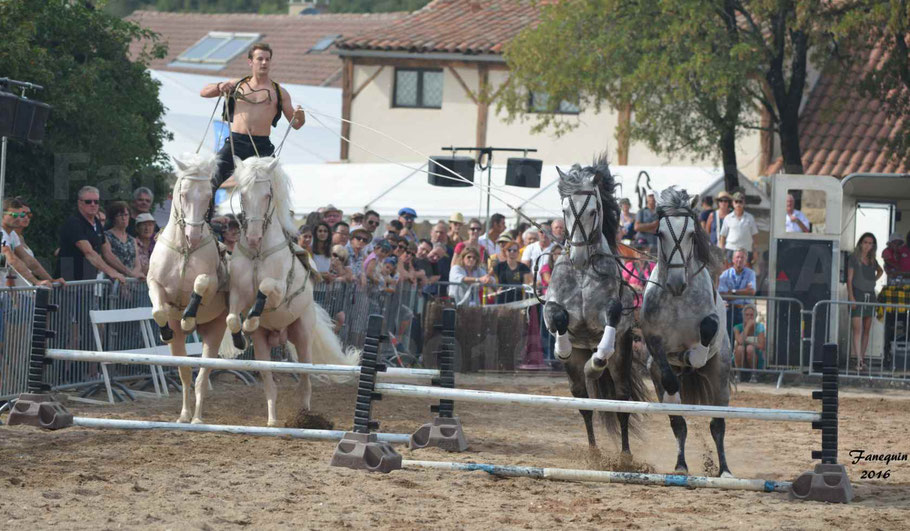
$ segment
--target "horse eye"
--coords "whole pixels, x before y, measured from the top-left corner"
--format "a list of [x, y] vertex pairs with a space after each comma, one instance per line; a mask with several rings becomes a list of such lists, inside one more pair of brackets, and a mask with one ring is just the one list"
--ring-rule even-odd
[[591, 216], [595, 216], [596, 215], [596, 211], [592, 211], [588, 214]]

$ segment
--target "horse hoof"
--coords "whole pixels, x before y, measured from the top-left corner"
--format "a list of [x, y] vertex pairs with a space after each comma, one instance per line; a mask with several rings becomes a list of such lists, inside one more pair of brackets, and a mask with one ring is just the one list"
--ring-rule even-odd
[[194, 417], [191, 422], [193, 424], [203, 424], [203, 420], [201, 418], [195, 417]]
[[173, 331], [166, 325], [159, 328], [159, 334], [161, 341], [167, 344], [171, 343], [173, 340]]
[[191, 332], [196, 326], [196, 319], [193, 317], [189, 317], [181, 320], [181, 327], [183, 331], [187, 332]]
[[674, 474], [687, 476], [688, 475], [688, 471], [687, 467], [678, 467], [674, 470]]
[[279, 424], [277, 420], [269, 420], [267, 423], [267, 427], [278, 427], [278, 423]]
[[719, 477], [724, 478], [732, 478], [736, 477], [728, 470], [725, 470], [727, 471], [722, 472]]
[[234, 347], [239, 350], [245, 351], [248, 347], [246, 339], [242, 333], [238, 331], [238, 332], [232, 334], [232, 342]]
[[190, 422], [190, 415], [188, 414], [181, 414], [181, 416], [175, 421], [178, 423], [186, 423]]
[[604, 371], [606, 367], [606, 362], [597, 358], [592, 357], [587, 360], [584, 367], [584, 373], [586, 378], [597, 378], [601, 376]]
[[242, 326], [243, 331], [247, 333], [251, 333], [256, 330], [259, 326], [259, 317], [253, 317], [245, 321]]

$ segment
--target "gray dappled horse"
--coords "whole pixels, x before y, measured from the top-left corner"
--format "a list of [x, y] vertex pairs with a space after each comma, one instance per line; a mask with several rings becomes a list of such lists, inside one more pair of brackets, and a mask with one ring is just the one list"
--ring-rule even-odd
[[[601, 157], [591, 166], [583, 168], [576, 163], [566, 174], [558, 169], [559, 181], [558, 185], [566, 226], [570, 228], [567, 243], [569, 250], [561, 256], [553, 269], [544, 310], [544, 317], [547, 328], [556, 338], [555, 354], [565, 365], [570, 380], [572, 396], [583, 398], [616, 399], [642, 401], [646, 394], [639, 370], [633, 370], [632, 337], [632, 318], [628, 310], [633, 305], [633, 291], [623, 283], [616, 251], [616, 238], [620, 209], [613, 195], [615, 185], [605, 158]], [[618, 419], [623, 453], [629, 453], [629, 428], [630, 414], [602, 412], [601, 417], [609, 432], [615, 433]], [[589, 444], [596, 447], [592, 411], [581, 411], [585, 424]], [[615, 349], [615, 339], [619, 337], [619, 347]]]
[[[644, 294], [640, 315], [640, 324], [646, 344], [655, 363], [651, 364], [651, 376], [660, 401], [667, 403], [681, 403], [692, 404], [727, 406], [729, 402], [731, 377], [731, 350], [726, 328], [726, 314], [723, 300], [715, 288], [711, 272], [719, 266], [715, 250], [699, 223], [694, 209], [698, 202], [698, 195], [690, 198], [685, 191], [671, 187], [661, 192], [658, 204], [658, 263], [652, 272]], [[717, 447], [720, 477], [731, 477], [723, 446], [725, 423], [724, 418], [712, 418], [710, 425], [711, 433]], [[670, 416], [670, 423], [678, 444], [677, 473], [688, 474], [685, 458], [686, 422], [683, 416]]]

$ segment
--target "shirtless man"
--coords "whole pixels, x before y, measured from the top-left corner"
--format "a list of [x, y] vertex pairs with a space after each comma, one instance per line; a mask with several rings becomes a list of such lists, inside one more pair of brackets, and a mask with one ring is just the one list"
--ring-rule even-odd
[[288, 119], [294, 129], [298, 129], [304, 125], [305, 115], [301, 107], [294, 108], [289, 93], [270, 79], [269, 74], [273, 51], [267, 43], [256, 43], [249, 49], [248, 58], [252, 74], [248, 77], [209, 84], [201, 90], [201, 97], [212, 98], [221, 94], [226, 97], [226, 111], [231, 122], [231, 137], [218, 153], [218, 167], [213, 183], [216, 190], [234, 171], [231, 143], [233, 140], [233, 153], [242, 160], [258, 155], [262, 157], [272, 155], [275, 149], [269, 138], [271, 127], [276, 126], [282, 113]]

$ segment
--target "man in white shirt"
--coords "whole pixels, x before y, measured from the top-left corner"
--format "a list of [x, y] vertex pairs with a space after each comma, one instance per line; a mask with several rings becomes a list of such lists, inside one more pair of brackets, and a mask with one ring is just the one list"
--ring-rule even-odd
[[810, 225], [808, 218], [800, 211], [795, 209], [795, 197], [791, 194], [787, 194], [786, 209], [787, 214], [786, 225], [786, 232], [810, 232], [809, 224]]
[[758, 229], [757, 224], [753, 216], [744, 210], [745, 197], [742, 192], [733, 193], [734, 210], [724, 218], [722, 226], [719, 233], [718, 246], [725, 251], [727, 263], [731, 263], [734, 250], [743, 249], [748, 253], [748, 263], [751, 264], [753, 259], [753, 250]]
[[506, 226], [505, 216], [496, 212], [490, 217], [489, 224], [489, 230], [479, 238], [478, 243], [485, 248], [488, 257], [500, 255], [500, 244], [496, 243], [499, 237], [505, 230]]
[[539, 232], [539, 240], [525, 247], [524, 251], [521, 258], [521, 262], [529, 267], [533, 271], [537, 266], [537, 279], [540, 280], [540, 271], [545, 263], [545, 258], [538, 261], [539, 257], [549, 250], [552, 243], [549, 236], [550, 224], [542, 224], [543, 230]]

